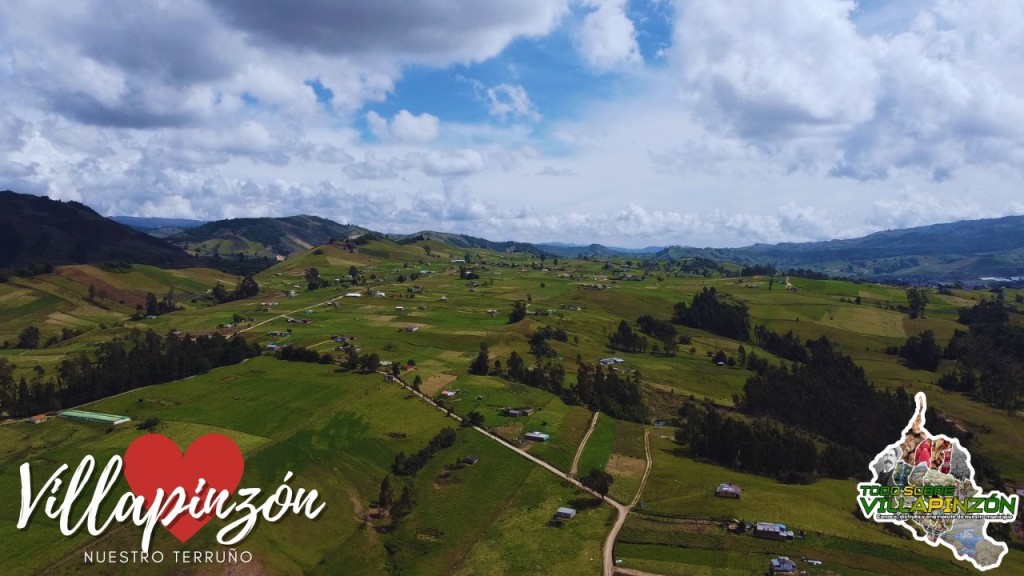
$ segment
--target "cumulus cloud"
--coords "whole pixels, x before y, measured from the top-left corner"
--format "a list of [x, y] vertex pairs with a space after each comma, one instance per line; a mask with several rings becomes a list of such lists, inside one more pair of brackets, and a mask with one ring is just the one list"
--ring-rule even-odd
[[346, 164], [342, 169], [351, 179], [366, 179], [370, 180], [393, 179], [399, 177], [391, 162], [377, 159], [376, 154], [371, 151], [367, 151], [363, 161]]
[[415, 115], [403, 109], [394, 115], [391, 120], [387, 120], [372, 110], [365, 115], [369, 129], [377, 138], [384, 141], [391, 140], [402, 142], [428, 142], [438, 137], [440, 122], [437, 117], [427, 113]]
[[856, 4], [847, 0], [824, 0], [813, 2], [790, 0], [768, 3], [752, 3], [741, 0], [724, 0], [716, 2], [693, 2], [684, 4], [679, 12], [676, 32], [677, 52], [682, 79], [701, 107], [714, 114], [714, 122], [724, 121], [741, 134], [759, 138], [846, 127], [867, 121], [873, 116], [878, 90], [878, 80], [872, 45], [858, 33], [849, 16]]
[[551, 166], [546, 166], [536, 173], [538, 175], [545, 176], [562, 177], [575, 176], [579, 174], [570, 168], [555, 168]]
[[428, 175], [437, 176], [456, 176], [465, 175], [480, 171], [487, 167], [483, 156], [479, 151], [471, 149], [461, 149], [450, 151], [433, 151], [423, 155], [415, 155], [411, 157], [416, 159], [421, 170]]
[[344, 2], [320, 1], [303, 3], [301, 7], [272, 0], [208, 0], [226, 21], [247, 31], [253, 43], [271, 42], [295, 51], [312, 51], [332, 55], [389, 53], [406, 60], [436, 64], [480, 61], [494, 56], [517, 36], [542, 36], [550, 32], [567, 11], [568, 0], [523, 0], [512, 3], [501, 0], [474, 0], [470, 2], [455, 2], [444, 0], [424, 0], [413, 2], [398, 0], [351, 0]]
[[514, 85], [503, 83], [486, 89], [486, 94], [489, 114], [502, 120], [520, 118], [535, 122], [540, 119], [540, 115], [531, 101], [525, 89], [520, 85]]
[[626, 13], [627, 0], [586, 0], [582, 5], [592, 9], [584, 18], [577, 35], [578, 50], [589, 67], [601, 72], [642, 64], [643, 60], [636, 39], [636, 31], [633, 23]]

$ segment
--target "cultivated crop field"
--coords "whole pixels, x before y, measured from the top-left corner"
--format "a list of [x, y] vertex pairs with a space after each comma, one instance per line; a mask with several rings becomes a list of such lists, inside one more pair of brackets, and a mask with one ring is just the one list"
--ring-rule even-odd
[[[452, 416], [483, 415], [482, 427], [568, 474], [594, 412], [536, 387], [494, 375], [471, 375], [468, 368], [483, 343], [503, 368], [514, 350], [531, 369], [537, 362], [553, 362], [565, 369], [565, 387], [575, 385], [580, 363], [621, 356], [615, 368], [640, 381], [650, 415], [648, 423], [626, 422], [602, 413], [580, 456], [577, 478], [596, 468], [612, 474], [611, 497], [627, 505], [639, 491], [647, 461], [643, 436], [649, 434], [652, 471], [614, 549], [623, 566], [655, 574], [763, 574], [769, 558], [779, 554], [823, 560], [821, 567], [799, 564], [809, 574], [968, 574], [946, 549], [932, 549], [854, 516], [856, 480], [818, 479], [809, 485], [789, 485], [686, 458], [674, 438], [679, 406], [691, 399], [731, 410], [753, 372], [741, 365], [717, 365], [711, 356], [755, 353], [775, 366], [788, 364], [756, 345], [677, 325], [688, 338], [673, 355], [623, 352], [608, 345], [622, 320], [633, 326], [642, 314], [668, 321], [677, 302], [690, 303], [695, 293], [713, 286], [726, 301], [746, 304], [754, 325], [812, 340], [825, 335], [858, 364], [875, 386], [927, 392], [930, 403], [976, 435], [971, 450], [992, 460], [1006, 478], [1024, 486], [1024, 415], [994, 408], [940, 388], [936, 381], [953, 364], [945, 360], [937, 373], [911, 369], [884, 351], [929, 328], [944, 346], [957, 328], [957, 310], [991, 295], [963, 290], [932, 295], [926, 319], [908, 319], [903, 288], [833, 280], [790, 279], [795, 290], [785, 290], [781, 278], [700, 276], [651, 270], [642, 281], [614, 280], [615, 273], [643, 274], [639, 261], [567, 260], [455, 248], [434, 240], [404, 245], [376, 239], [352, 254], [332, 245], [296, 255], [256, 275], [259, 295], [219, 304], [206, 292], [220, 281], [231, 290], [240, 279], [209, 270], [164, 270], [140, 266], [122, 273], [91, 266], [59, 267], [55, 273], [0, 284], [0, 332], [10, 341], [27, 325], [38, 325], [44, 339], [76, 326], [82, 334], [38, 349], [5, 348], [0, 353], [27, 380], [56, 377], [60, 361], [137, 330], [241, 336], [263, 348], [265, 355], [185, 379], [139, 389], [86, 405], [85, 409], [131, 416], [132, 422], [112, 428], [53, 419], [38, 426], [19, 421], [0, 424], [0, 493], [19, 495], [18, 466], [30, 461], [37, 485], [62, 463], [76, 464], [87, 453], [104, 462], [144, 433], [135, 424], [158, 418], [155, 430], [184, 446], [209, 431], [229, 435], [245, 453], [246, 469], [241, 485], [273, 490], [290, 469], [293, 485], [318, 490], [328, 507], [317, 521], [291, 517], [259, 525], [241, 547], [255, 555], [248, 574], [599, 574], [603, 545], [617, 512], [499, 442], [466, 427], [382, 374], [341, 369], [346, 353], [334, 337], [343, 336], [362, 354], [374, 353], [409, 386], [418, 378], [427, 397], [442, 401], [442, 390], [457, 392], [442, 402]], [[80, 549], [134, 549], [140, 537], [136, 527], [118, 528], [97, 541], [86, 535], [65, 538], [40, 514], [26, 531], [15, 529], [20, 501], [12, 497], [0, 500], [0, 556], [4, 574], [85, 573]], [[804, 541], [777, 543], [729, 533], [719, 524], [732, 519], [779, 522], [808, 534]], [[413, 455], [445, 427], [458, 428], [456, 444], [437, 452], [415, 476], [396, 476], [391, 468], [397, 454]], [[397, 493], [408, 486], [416, 502], [408, 516], [396, 523], [374, 514], [381, 481], [387, 474]], [[89, 568], [88, 573], [219, 574], [203, 566], [115, 565]], [[183, 309], [151, 318], [130, 318], [147, 291], [161, 297], [173, 288]], [[154, 548], [215, 550], [216, 519], [184, 545], [158, 529]], [[307, 348], [334, 356], [332, 365], [289, 362], [272, 357], [271, 345]], [[528, 339], [543, 326], [566, 331], [566, 341], [551, 341], [552, 357], [532, 356]], [[994, 574], [1024, 573], [1024, 553], [1014, 548]], [[733, 481], [745, 489], [739, 501], [713, 497], [714, 486]], [[580, 512], [559, 529], [547, 525], [559, 506], [573, 506]], [[509, 323], [508, 314], [520, 299], [531, 313], [521, 322]], [[327, 284], [308, 291], [306, 270], [315, 267]], [[532, 430], [551, 434], [547, 443], [524, 442], [521, 435]], [[89, 283], [108, 287], [107, 299], [88, 300]], [[503, 416], [509, 407], [533, 407], [530, 416]], [[354, 266], [361, 281], [355, 288], [348, 282]], [[475, 465], [459, 464], [469, 454], [480, 458]], [[460, 279], [460, 265], [477, 277]], [[1007, 307], [1021, 310], [1008, 291]]]

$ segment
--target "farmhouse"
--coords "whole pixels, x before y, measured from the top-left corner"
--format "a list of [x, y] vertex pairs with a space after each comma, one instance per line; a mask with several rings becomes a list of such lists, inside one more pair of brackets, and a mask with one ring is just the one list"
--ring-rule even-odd
[[269, 350], [274, 351], [278, 349], [279, 347], [280, 346], [274, 343], [273, 343], [266, 345], [266, 349]]
[[31, 416], [24, 421], [34, 424], [39, 424], [48, 421], [48, 416], [44, 414], [39, 415]]
[[781, 557], [770, 560], [769, 566], [769, 573], [773, 575], [780, 574], [797, 574], [798, 572], [797, 568], [794, 562], [787, 557]]
[[475, 455], [467, 455], [463, 460], [463, 462], [470, 465], [474, 465], [478, 463], [479, 462], [479, 458]]
[[530, 416], [534, 413], [535, 409], [528, 407], [522, 407], [520, 408], [507, 408], [503, 410], [503, 415], [511, 417]]
[[525, 433], [524, 437], [528, 440], [540, 442], [546, 442], [550, 439], [550, 435], [548, 434], [537, 431]]
[[773, 540], [778, 540], [793, 539], [794, 535], [792, 531], [787, 530], [786, 524], [779, 524], [762, 522], [758, 522], [753, 533], [754, 537]]
[[344, 297], [349, 298], [358, 298], [362, 297], [362, 294], [358, 292], [351, 292], [345, 294]]
[[128, 422], [132, 419], [126, 416], [109, 414], [79, 410], [66, 410], [57, 414], [63, 418], [74, 421], [110, 425], [116, 425]]
[[443, 390], [442, 392], [441, 390], [441, 395], [446, 398], [451, 398], [457, 395], [457, 391], [449, 390]]
[[570, 519], [574, 518], [577, 512], [575, 509], [566, 507], [559, 507], [556, 511], [555, 516], [559, 518]]
[[404, 311], [404, 306], [395, 306], [395, 310], [398, 311]]
[[742, 489], [738, 486], [732, 483], [722, 483], [716, 488], [715, 495], [721, 497], [739, 499], [742, 493]]
[[293, 290], [288, 290], [284, 291], [284, 295], [287, 297], [295, 297], [297, 293], [296, 290], [291, 289]]
[[607, 358], [599, 360], [599, 364], [604, 365], [609, 365], [622, 363], [625, 361], [621, 358], [615, 357], [610, 357], [612, 358]]

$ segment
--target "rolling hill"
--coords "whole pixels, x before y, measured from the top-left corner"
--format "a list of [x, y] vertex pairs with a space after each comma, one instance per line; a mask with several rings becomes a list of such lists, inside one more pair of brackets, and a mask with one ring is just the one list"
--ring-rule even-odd
[[0, 198], [0, 268], [13, 268], [27, 265], [96, 263], [114, 260], [168, 267], [195, 265], [195, 260], [168, 243], [103, 217], [85, 205], [74, 201], [63, 202], [39, 196], [2, 191]]
[[349, 238], [369, 232], [364, 228], [353, 225], [343, 225], [321, 217], [304, 215], [276, 218], [242, 218], [214, 221], [181, 232], [167, 239], [191, 253], [203, 256], [223, 256], [266, 257], [273, 258], [278, 255], [285, 256], [336, 240]]

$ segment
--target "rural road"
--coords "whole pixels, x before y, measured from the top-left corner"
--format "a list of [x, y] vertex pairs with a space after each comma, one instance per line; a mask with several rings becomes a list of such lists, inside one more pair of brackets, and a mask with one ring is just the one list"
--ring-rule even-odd
[[[608, 500], [611, 504], [617, 508], [619, 515], [605, 541], [603, 552], [604, 558], [603, 563], [604, 569], [603, 576], [613, 576], [616, 571], [614, 552], [615, 542], [631, 508], [639, 502], [651, 469], [652, 463], [649, 444], [649, 431], [645, 429], [644, 437], [646, 458], [646, 469], [640, 485], [631, 503], [627, 506]], [[639, 575], [644, 573], [634, 572]]]
[[587, 442], [595, 428], [599, 413], [596, 410], [592, 418], [589, 428], [582, 439], [579, 446], [570, 469], [569, 474], [574, 477], [578, 477], [578, 464]]
[[[603, 497], [584, 486], [573, 476], [513, 445], [501, 438], [479, 427], [473, 426], [475, 430], [556, 475], [580, 489], [594, 496], [602, 499], [617, 510], [618, 517], [604, 543], [603, 552], [603, 576], [614, 576], [615, 571], [614, 556], [614, 546], [616, 538], [624, 523], [633, 504], [625, 505], [608, 496]], [[647, 463], [645, 473], [637, 492], [632, 503], [638, 502], [644, 487], [652, 465], [648, 440], [649, 432], [645, 429], [645, 446]], [[423, 394], [414, 390], [401, 379], [397, 379], [400, 384], [411, 392], [455, 420], [461, 422], [462, 418], [438, 405], [431, 399]], [[577, 459], [590, 433], [589, 431], [577, 453]], [[591, 432], [596, 422], [596, 412], [590, 428]]]

